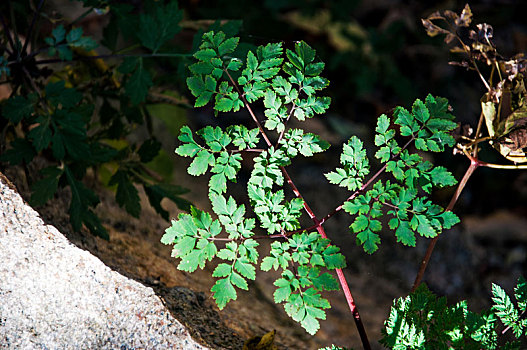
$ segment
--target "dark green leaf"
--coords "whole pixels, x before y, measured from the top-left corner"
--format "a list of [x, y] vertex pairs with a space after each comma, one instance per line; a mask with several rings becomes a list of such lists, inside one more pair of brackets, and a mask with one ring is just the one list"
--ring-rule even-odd
[[13, 123], [15, 124], [19, 123], [22, 119], [29, 117], [33, 113], [34, 109], [33, 104], [30, 99], [19, 95], [15, 95], [5, 101], [5, 103], [2, 108], [2, 114]]
[[143, 45], [144, 46], [150, 49], [155, 53], [164, 43], [170, 39], [181, 30], [179, 24], [184, 14], [179, 10], [177, 1], [173, 0], [166, 5], [157, 4], [151, 13], [141, 14], [140, 19], [140, 24], [138, 29], [137, 36]]
[[140, 148], [139, 147], [138, 153], [140, 157], [141, 162], [146, 163], [150, 162], [153, 159], [157, 156], [161, 148], [161, 143], [155, 139], [151, 138], [144, 141]]
[[32, 184], [31, 189], [32, 189], [31, 200], [30, 199], [31, 204], [36, 206], [40, 206], [44, 204], [53, 197], [57, 189], [60, 178], [63, 173], [61, 169], [54, 167], [49, 167], [42, 170], [41, 172], [44, 177], [40, 180]]
[[128, 213], [135, 217], [139, 217], [141, 209], [140, 200], [137, 190], [131, 181], [128, 173], [122, 170], [118, 170], [111, 178], [108, 185], [117, 185], [116, 199], [119, 206], [124, 207]]
[[10, 147], [7, 151], [0, 155], [0, 161], [5, 162], [9, 162], [10, 165], [17, 165], [23, 162], [27, 164], [34, 158], [36, 154], [35, 150], [30, 142], [26, 139], [17, 138], [11, 142]]
[[138, 62], [137, 67], [135, 71], [128, 79], [125, 85], [125, 91], [126, 95], [130, 98], [133, 104], [137, 105], [145, 100], [148, 93], [148, 89], [153, 85], [152, 79], [150, 73], [144, 69], [143, 62], [143, 58], [137, 58]]

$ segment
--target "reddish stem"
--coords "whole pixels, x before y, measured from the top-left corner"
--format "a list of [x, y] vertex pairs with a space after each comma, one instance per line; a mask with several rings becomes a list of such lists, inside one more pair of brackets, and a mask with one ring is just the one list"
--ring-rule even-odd
[[[364, 326], [357, 307], [353, 298], [351, 292], [344, 275], [342, 269], [335, 269], [342, 289], [344, 293], [361, 339], [364, 349], [370, 350], [371, 348]], [[296, 197], [302, 199], [305, 210], [314, 223], [318, 232], [323, 238], [327, 238], [324, 228], [321, 225], [321, 221], [317, 219], [313, 211], [304, 199], [285, 168], [282, 165], [280, 168], [285, 179], [292, 189]], [[234, 86], [237, 90], [246, 108], [259, 129], [268, 146], [271, 147], [272, 145], [261, 124], [256, 117], [249, 104], [243, 95], [232, 77], [226, 69], [225, 72]], [[285, 235], [281, 233], [280, 237], [285, 237]]]
[[[319, 223], [322, 224], [333, 216], [343, 208], [344, 203], [352, 200], [356, 197], [372, 184], [387, 168], [388, 162], [386, 162], [383, 167], [376, 172], [367, 182], [362, 185], [360, 189], [357, 190], [353, 193], [340, 205], [331, 212], [324, 217]], [[415, 140], [413, 136], [401, 149], [400, 151], [389, 159], [389, 161], [397, 159], [404, 150]]]
[[[471, 162], [469, 167], [465, 173], [456, 190], [450, 202], [445, 210], [447, 211], [451, 211], [458, 200], [460, 195], [467, 183], [467, 182], [476, 169], [481, 165], [479, 160], [471, 157]], [[420, 268], [416, 276], [416, 278], [412, 287], [411, 292], [415, 291], [421, 282], [434, 249], [438, 239], [440, 235], [436, 235], [430, 242], [424, 257], [421, 263]]]

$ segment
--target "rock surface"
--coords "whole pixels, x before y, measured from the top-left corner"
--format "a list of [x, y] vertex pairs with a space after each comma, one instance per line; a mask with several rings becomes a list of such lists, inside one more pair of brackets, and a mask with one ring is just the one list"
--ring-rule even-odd
[[154, 349], [206, 349], [193, 340], [185, 327], [172, 316], [152, 289], [125, 277], [107, 267], [97, 257], [71, 244], [55, 227], [45, 224], [34, 210], [26, 204], [0, 172], [0, 348], [27, 349], [107, 348], [116, 349], [145, 348]]

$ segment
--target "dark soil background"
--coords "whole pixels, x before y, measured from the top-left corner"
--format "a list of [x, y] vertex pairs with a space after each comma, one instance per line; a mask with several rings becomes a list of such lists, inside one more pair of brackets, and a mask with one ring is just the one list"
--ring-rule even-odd
[[[267, 0], [258, 2], [189, 0], [179, 2], [189, 20], [207, 20], [212, 19], [243, 20], [241, 39], [258, 45], [278, 40], [291, 47], [296, 40], [304, 40], [317, 49], [319, 59], [327, 63], [327, 75], [331, 82], [328, 92], [334, 101], [327, 117], [312, 120], [304, 125], [307, 130], [319, 134], [333, 145], [328, 152], [307, 162], [299, 159], [288, 170], [302, 193], [320, 218], [346, 199], [348, 193], [328, 184], [323, 175], [338, 164], [339, 145], [353, 135], [359, 136], [369, 148], [369, 155], [373, 156], [373, 131], [377, 116], [388, 112], [397, 105], [409, 106], [415, 98], [423, 98], [430, 93], [448, 98], [460, 123], [475, 125], [480, 114], [479, 99], [485, 90], [476, 74], [447, 64], [453, 58], [440, 38], [428, 38], [419, 20], [437, 9], [461, 10], [465, 3], [457, 1], [281, 1]], [[170, 257], [170, 247], [163, 246], [159, 241], [168, 223], [155, 214], [145, 201], [141, 219], [132, 219], [116, 205], [110, 192], [94, 179], [92, 185], [97, 187], [102, 200], [97, 212], [110, 232], [110, 242], [96, 238], [85, 232], [73, 232], [65, 215], [69, 193], [63, 190], [57, 200], [39, 209], [44, 218], [68, 236], [74, 243], [100, 257], [107, 265], [128, 276], [153, 287], [177, 317], [190, 328], [194, 336], [213, 348], [241, 349], [244, 340], [277, 329], [276, 342], [281, 348], [312, 349], [333, 343], [343, 346], [361, 347], [355, 327], [341, 292], [328, 293], [332, 308], [317, 337], [311, 337], [287, 317], [283, 309], [272, 302], [274, 274], [259, 273], [248, 294], [243, 293], [222, 312], [218, 312], [210, 295], [212, 265], [203, 272], [188, 274], [177, 270], [175, 260]], [[477, 169], [454, 210], [463, 221], [440, 238], [425, 278], [431, 290], [440, 295], [447, 295], [450, 303], [467, 298], [472, 310], [478, 311], [490, 305], [491, 282], [498, 283], [508, 291], [512, 290], [518, 277], [527, 271], [527, 172]], [[414, 249], [396, 243], [392, 232], [383, 232], [381, 249], [373, 255], [366, 255], [348, 232], [350, 217], [341, 212], [325, 225], [329, 237], [342, 248], [348, 263], [346, 274], [372, 343], [380, 338], [380, 330], [393, 299], [407, 294], [429, 241], [421, 239]], [[493, 25], [498, 49], [505, 57], [527, 50], [527, 28], [523, 1], [489, 1], [470, 2], [475, 22], [487, 22]], [[192, 190], [186, 197], [201, 209], [209, 209], [205, 178], [195, 179], [185, 173], [188, 161], [176, 158], [173, 151], [177, 143], [165, 121], [155, 118], [155, 128], [173, 162], [173, 182]], [[215, 118], [211, 109], [187, 110], [178, 108], [177, 124], [188, 123], [194, 130], [205, 125], [230, 123], [246, 116], [242, 114]], [[433, 161], [448, 167], [460, 179], [469, 162], [462, 156], [445, 153]], [[29, 192], [23, 170], [12, 168], [4, 171], [27, 199]], [[436, 202], [446, 207], [454, 189], [446, 189], [435, 194]], [[480, 157], [489, 162], [503, 162], [498, 153], [486, 149]], [[190, 47], [191, 33], [183, 31], [176, 46]], [[88, 17], [84, 26], [97, 34], [99, 22]], [[163, 203], [174, 218], [179, 210], [169, 202]], [[45, 163], [34, 162], [30, 170], [36, 173]]]

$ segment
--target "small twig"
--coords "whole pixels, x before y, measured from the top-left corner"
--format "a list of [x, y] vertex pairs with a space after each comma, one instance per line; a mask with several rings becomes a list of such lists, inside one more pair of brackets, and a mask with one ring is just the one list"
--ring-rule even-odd
[[[451, 211], [458, 200], [469, 179], [477, 168], [480, 166], [480, 162], [472, 157], [471, 162], [469, 167], [465, 173], [449, 203], [445, 211]], [[438, 235], [432, 239], [429, 244], [427, 250], [423, 259], [411, 290], [411, 293], [415, 291], [421, 282], [434, 249], [438, 239], [440, 235]]]
[[[465, 52], [469, 58], [480, 78], [484, 84], [488, 91], [491, 91], [491, 88], [488, 83], [483, 76], [476, 62], [470, 53], [470, 48], [464, 43], [460, 37], [457, 34], [455, 35], [457, 39], [461, 44]], [[455, 31], [450, 31], [454, 33], [457, 31], [453, 30]]]

